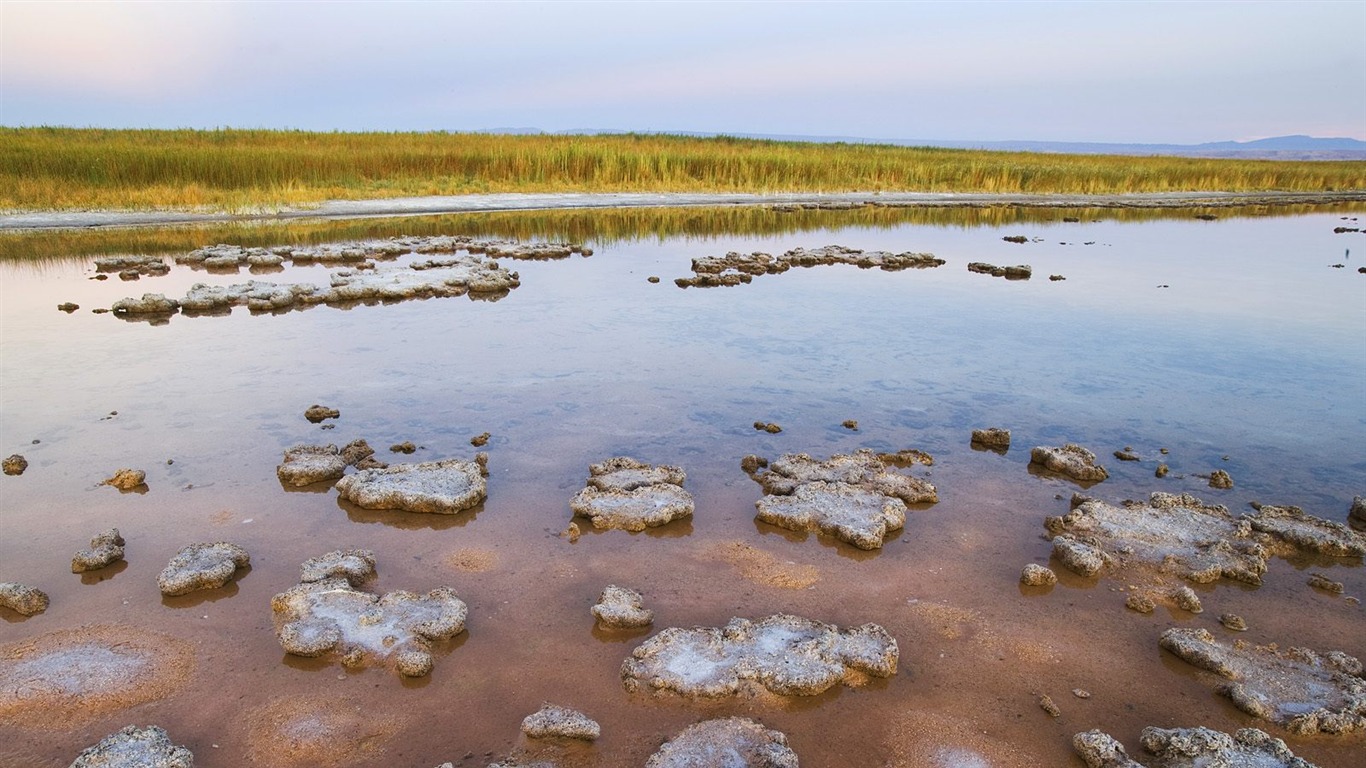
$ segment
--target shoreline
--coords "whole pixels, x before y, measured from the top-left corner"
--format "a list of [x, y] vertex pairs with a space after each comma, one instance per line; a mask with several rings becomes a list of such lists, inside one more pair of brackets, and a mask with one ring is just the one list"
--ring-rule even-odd
[[302, 219], [353, 219], [485, 212], [615, 208], [734, 206], [816, 207], [844, 208], [868, 205], [892, 207], [1161, 208], [1192, 208], [1326, 204], [1366, 201], [1366, 189], [1335, 192], [1190, 192], [1078, 195], [1024, 195], [1020, 194], [875, 192], [825, 193], [508, 193], [327, 201], [311, 208], [291, 207], [268, 212], [237, 214], [226, 212], [97, 210], [93, 211], [44, 211], [0, 214], [0, 232], [148, 226], [246, 221], [282, 221]]

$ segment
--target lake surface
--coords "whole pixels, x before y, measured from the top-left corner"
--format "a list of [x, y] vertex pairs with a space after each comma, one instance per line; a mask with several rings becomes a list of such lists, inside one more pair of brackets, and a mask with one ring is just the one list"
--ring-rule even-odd
[[[1366, 216], [1345, 206], [1281, 215], [1223, 210], [1210, 222], [1183, 212], [845, 212], [689, 211], [382, 220], [306, 225], [8, 237], [0, 265], [0, 454], [28, 457], [24, 475], [0, 478], [0, 578], [45, 589], [53, 605], [30, 619], [0, 608], [0, 646], [83, 625], [128, 624], [190, 642], [197, 660], [184, 685], [164, 698], [96, 717], [25, 727], [0, 722], [0, 765], [59, 766], [121, 726], [159, 724], [206, 767], [289, 761], [257, 727], [284, 712], [351, 713], [368, 738], [334, 759], [340, 764], [482, 766], [513, 753], [551, 755], [569, 765], [640, 766], [663, 741], [703, 718], [741, 714], [783, 731], [805, 766], [1077, 766], [1071, 736], [1099, 727], [1138, 755], [1142, 727], [1264, 728], [1322, 767], [1360, 764], [1364, 736], [1302, 738], [1242, 714], [1156, 641], [1168, 626], [1202, 627], [1227, 640], [1220, 613], [1244, 616], [1247, 641], [1366, 654], [1366, 590], [1360, 558], [1311, 563], [1274, 559], [1262, 586], [1198, 585], [1204, 613], [1126, 611], [1123, 578], [1082, 579], [1062, 569], [1052, 590], [1022, 590], [1020, 568], [1050, 560], [1043, 518], [1064, 513], [1077, 484], [1029, 472], [1029, 447], [1075, 442], [1094, 450], [1111, 477], [1086, 492], [1113, 503], [1162, 491], [1191, 493], [1241, 514], [1251, 501], [1291, 505], [1340, 523], [1366, 481], [1366, 237], [1332, 231]], [[175, 265], [168, 276], [94, 282], [93, 254], [134, 250], [179, 252], [220, 241], [266, 245], [407, 233], [580, 240], [596, 252], [556, 261], [504, 261], [522, 284], [497, 302], [454, 298], [296, 312], [130, 321], [89, 310], [150, 291], [180, 297], [193, 282], [327, 282], [326, 267], [291, 267], [277, 274], [211, 274]], [[897, 676], [804, 699], [757, 696], [701, 701], [626, 693], [620, 663], [654, 631], [790, 613], [844, 626], [880, 623], [900, 644]], [[414, 682], [382, 669], [285, 656], [273, 633], [270, 598], [297, 583], [300, 562], [340, 547], [375, 551], [379, 591], [451, 588], [469, 605], [468, 633], [437, 646], [435, 671]], [[754, 522], [760, 488], [739, 468], [743, 456], [806, 452], [820, 458], [861, 448], [928, 451], [935, 465], [910, 471], [935, 483], [941, 501], [910, 513], [904, 530], [875, 552]], [[367, 511], [339, 501], [331, 485], [285, 490], [274, 472], [287, 446], [367, 439], [385, 462], [474, 457], [471, 436], [491, 432], [487, 502], [456, 517]], [[590, 528], [574, 543], [561, 536], [590, 463], [621, 455], [685, 468], [697, 509], [692, 519], [638, 534]], [[890, 273], [844, 266], [803, 267], [730, 288], [678, 289], [693, 257], [826, 246], [934, 253], [946, 265]], [[182, 545], [223, 539], [247, 548], [253, 564], [226, 589], [163, 599], [155, 576]], [[519, 722], [547, 701], [581, 710], [603, 724], [598, 742], [561, 751], [522, 737]], [[656, 618], [650, 632], [600, 632], [588, 610], [608, 583], [640, 590]], [[127, 539], [127, 564], [84, 576], [69, 573], [69, 557], [112, 525]], [[994, 425], [1014, 432], [1006, 455], [971, 448], [969, 431]], [[1033, 265], [1033, 279], [1015, 282], [967, 271], [968, 262]], [[98, 483], [123, 466], [147, 471], [146, 493], [123, 493]], [[331, 430], [303, 419], [314, 402], [341, 410]], [[772, 570], [814, 568], [816, 582], [794, 588]], [[1344, 596], [1307, 587], [1311, 571], [1345, 584]], [[1233, 476], [1233, 490], [1213, 490], [1204, 476], [1218, 468]], [[407, 439], [421, 447], [410, 459], [386, 449]], [[1063, 712], [1052, 719], [1036, 703], [1046, 693]], [[1133, 464], [1110, 457], [1127, 446], [1145, 458]], [[755, 420], [781, 424], [778, 435], [754, 430]]]

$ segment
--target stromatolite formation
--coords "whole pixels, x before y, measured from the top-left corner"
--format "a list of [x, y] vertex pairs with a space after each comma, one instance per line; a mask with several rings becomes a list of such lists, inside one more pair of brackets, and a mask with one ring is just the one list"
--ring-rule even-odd
[[1060, 447], [1037, 446], [1031, 450], [1031, 464], [1035, 464], [1083, 483], [1094, 483], [1102, 481], [1108, 477], [1108, 473], [1103, 466], [1095, 464], [1095, 453], [1077, 444], [1068, 443]]
[[1223, 577], [1258, 585], [1267, 566], [1267, 550], [1248, 522], [1234, 518], [1224, 506], [1206, 504], [1194, 496], [1153, 493], [1147, 503], [1127, 502], [1118, 507], [1096, 499], [1074, 498], [1074, 508], [1065, 515], [1046, 518], [1045, 525], [1053, 537], [1053, 553], [1064, 566], [1080, 575], [1093, 576], [1104, 570], [1148, 569], [1207, 584]]
[[747, 718], [733, 717], [704, 721], [690, 726], [662, 746], [646, 761], [646, 768], [796, 768], [799, 764], [797, 756], [787, 745], [787, 740], [784, 734]]
[[432, 642], [451, 638], [464, 631], [467, 608], [450, 587], [440, 587], [422, 595], [406, 591], [395, 591], [380, 595], [357, 590], [347, 578], [365, 574], [373, 563], [364, 551], [336, 552], [304, 563], [304, 577], [332, 572], [341, 574], [299, 584], [273, 598], [272, 605], [279, 641], [285, 652], [312, 658], [335, 652], [345, 666], [359, 666], [378, 660], [391, 660], [401, 675], [414, 677], [427, 675], [433, 667]]
[[305, 410], [304, 416], [310, 423], [318, 423], [327, 419], [335, 419], [340, 417], [340, 410], [317, 404], [314, 404]]
[[1299, 507], [1263, 505], [1254, 513], [1244, 517], [1255, 530], [1266, 533], [1278, 540], [1280, 547], [1301, 551], [1340, 557], [1366, 557], [1366, 534], [1355, 531], [1344, 524], [1319, 518], [1306, 514]]
[[595, 528], [640, 531], [691, 516], [694, 510], [692, 495], [681, 487], [687, 476], [681, 468], [665, 465], [654, 466], [626, 457], [617, 457], [589, 466], [590, 476], [585, 487], [570, 500], [570, 509], [575, 516], [590, 518]]
[[1057, 580], [1057, 576], [1051, 569], [1034, 563], [1030, 563], [1023, 567], [1020, 580], [1022, 584], [1029, 586], [1047, 586], [1055, 584]]
[[125, 553], [124, 549], [125, 541], [116, 527], [99, 534], [92, 538], [88, 549], [79, 550], [72, 559], [72, 572], [77, 573], [104, 568], [122, 559]]
[[983, 429], [974, 429], [971, 434], [971, 443], [995, 450], [1008, 450], [1011, 442], [1011, 433], [1009, 429], [995, 428], [985, 428]]
[[0, 582], [0, 606], [10, 609], [26, 616], [31, 616], [46, 610], [49, 604], [49, 598], [47, 594], [37, 588], [14, 582]]
[[1355, 496], [1349, 509], [1348, 518], [1351, 527], [1360, 530], [1366, 530], [1366, 498], [1359, 496]]
[[1003, 277], [1008, 280], [1029, 280], [1032, 275], [1032, 267], [1028, 265], [1000, 266], [983, 262], [972, 262], [967, 265], [968, 271], [976, 273], [986, 274], [998, 277]]
[[731, 252], [721, 257], [705, 257], [692, 260], [693, 277], [675, 279], [675, 284], [682, 288], [732, 286], [751, 282], [754, 276], [783, 273], [794, 267], [809, 267], [821, 265], [844, 264], [857, 266], [864, 269], [877, 268], [885, 271], [930, 268], [942, 265], [945, 261], [927, 253], [893, 253], [880, 251], [866, 251], [835, 245], [814, 249], [796, 248], [777, 256], [759, 252], [747, 254]]
[[520, 729], [530, 738], [548, 738], [555, 737], [594, 741], [601, 735], [601, 729], [598, 723], [580, 712], [567, 708], [547, 703], [538, 711], [524, 718]]
[[192, 752], [187, 748], [173, 744], [165, 730], [157, 726], [140, 727], [129, 725], [106, 737], [97, 744], [82, 751], [69, 768], [193, 768], [194, 760]]
[[145, 472], [140, 470], [121, 468], [110, 477], [104, 480], [102, 484], [109, 485], [123, 491], [129, 491], [145, 484]]
[[880, 549], [887, 534], [905, 526], [907, 504], [937, 502], [937, 490], [925, 480], [894, 471], [870, 449], [861, 449], [853, 453], [836, 455], [825, 461], [819, 461], [807, 454], [787, 454], [772, 462], [753, 456], [744, 458], [742, 466], [768, 495], [756, 502], [758, 520], [793, 530], [819, 531], [863, 549]]
[[305, 583], [321, 581], [330, 578], [339, 577], [344, 579], [353, 586], [360, 586], [376, 577], [376, 558], [371, 550], [336, 550], [318, 557], [310, 558], [302, 564], [300, 581]]
[[301, 487], [315, 483], [339, 479], [343, 476], [347, 467], [354, 466], [375, 453], [364, 440], [357, 440], [340, 449], [335, 445], [297, 445], [285, 450], [282, 463], [277, 466], [277, 477], [286, 485]]
[[0, 461], [0, 469], [2, 469], [4, 474], [13, 476], [22, 475], [29, 465], [24, 456], [18, 454], [14, 454]]
[[1208, 768], [1315, 768], [1311, 763], [1295, 756], [1283, 741], [1255, 728], [1239, 729], [1233, 736], [1207, 728], [1171, 729], [1148, 727], [1143, 730], [1139, 741], [1152, 758], [1140, 763], [1132, 759], [1118, 740], [1098, 730], [1075, 734], [1073, 741], [1074, 749], [1090, 768]]
[[897, 643], [883, 628], [873, 623], [842, 631], [836, 626], [801, 617], [778, 614], [756, 621], [736, 617], [722, 628], [668, 628], [648, 639], [623, 663], [621, 674], [626, 690], [668, 691], [686, 696], [710, 698], [735, 695], [746, 686], [757, 686], [781, 695], [815, 695], [839, 683], [852, 671], [876, 677], [888, 677], [896, 673], [899, 654]]
[[650, 625], [653, 620], [653, 611], [644, 608], [643, 596], [639, 592], [614, 585], [608, 585], [601, 593], [598, 603], [591, 608], [592, 613], [600, 624], [609, 628], [637, 628]]
[[486, 499], [487, 454], [480, 452], [473, 461], [453, 459], [411, 464], [398, 464], [379, 469], [362, 470], [338, 480], [336, 487], [342, 498], [366, 509], [398, 510], [417, 513], [454, 514], [477, 505]]
[[171, 560], [158, 576], [158, 584], [162, 593], [168, 596], [180, 596], [197, 590], [221, 588], [231, 580], [236, 570], [249, 565], [250, 560], [248, 552], [238, 545], [227, 542], [197, 543], [182, 548]]
[[1363, 666], [1358, 659], [1339, 651], [1320, 653], [1304, 648], [1279, 649], [1274, 646], [1255, 646], [1239, 641], [1227, 646], [1204, 629], [1171, 628], [1162, 634], [1160, 646], [1190, 664], [1222, 678], [1215, 690], [1249, 715], [1272, 721], [1297, 734], [1305, 735], [1320, 732], [1339, 734], [1366, 728], [1366, 679], [1362, 678]]

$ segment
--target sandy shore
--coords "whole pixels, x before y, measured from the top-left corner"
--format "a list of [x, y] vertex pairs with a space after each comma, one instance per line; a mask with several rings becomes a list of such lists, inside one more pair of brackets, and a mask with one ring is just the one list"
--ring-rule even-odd
[[869, 204], [902, 207], [963, 207], [1008, 206], [1073, 208], [1082, 207], [1182, 208], [1366, 202], [1366, 190], [1314, 193], [1269, 192], [1265, 193], [1192, 192], [1113, 195], [1044, 195], [928, 193], [793, 193], [771, 194], [729, 193], [620, 193], [488, 194], [329, 201], [313, 207], [296, 207], [251, 213], [175, 211], [79, 211], [0, 213], [0, 230], [141, 226], [187, 223], [316, 218], [335, 219], [498, 211], [600, 208], [784, 205], [832, 205]]

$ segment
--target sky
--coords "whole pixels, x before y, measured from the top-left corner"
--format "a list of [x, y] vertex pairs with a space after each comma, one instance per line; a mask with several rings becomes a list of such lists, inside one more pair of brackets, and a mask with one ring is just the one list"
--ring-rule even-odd
[[607, 129], [977, 141], [1028, 140], [1182, 144], [1299, 134], [1366, 139], [1366, 0], [1270, 2], [700, 2], [164, 2], [0, 0], [0, 125], [144, 128], [286, 128], [312, 130], [374, 130]]

